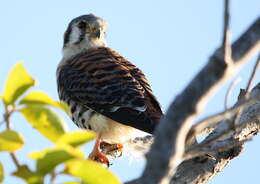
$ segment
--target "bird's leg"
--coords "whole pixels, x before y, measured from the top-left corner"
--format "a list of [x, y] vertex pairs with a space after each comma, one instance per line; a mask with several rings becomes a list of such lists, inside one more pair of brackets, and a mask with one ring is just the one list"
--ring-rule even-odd
[[97, 138], [97, 139], [94, 146], [93, 151], [89, 154], [88, 158], [95, 161], [99, 162], [103, 164], [105, 164], [109, 167], [110, 164], [108, 159], [105, 154], [103, 154], [100, 150], [101, 137], [100, 134]]
[[114, 144], [108, 143], [103, 141], [103, 142], [100, 143], [100, 148], [103, 154], [104, 153], [106, 155], [108, 155], [113, 158], [116, 158], [122, 156], [123, 146], [123, 144]]
[[104, 141], [103, 140], [100, 144], [101, 151], [103, 148], [109, 148], [110, 151], [117, 151], [122, 152], [123, 146], [123, 145], [119, 143], [117, 144], [111, 144]]

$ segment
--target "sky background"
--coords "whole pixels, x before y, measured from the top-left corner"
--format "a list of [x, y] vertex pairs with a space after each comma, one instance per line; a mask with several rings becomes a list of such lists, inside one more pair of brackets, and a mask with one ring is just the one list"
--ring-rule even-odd
[[[181, 0], [177, 1], [169, 0], [134, 0], [122, 1], [116, 0], [90, 1], [86, 0], [64, 1], [59, 0], [55, 1], [10, 0], [0, 2], [0, 22], [1, 26], [0, 35], [0, 91], [2, 91], [6, 77], [12, 66], [19, 61], [23, 61], [27, 70], [39, 83], [33, 90], [41, 90], [46, 92], [57, 101], [56, 80], [55, 71], [60, 60], [64, 32], [71, 19], [83, 14], [93, 13], [107, 20], [109, 24], [109, 28], [107, 36], [109, 46], [121, 54], [143, 70], [150, 82], [156, 96], [165, 110], [176, 95], [180, 93], [197, 72], [206, 64], [208, 58], [221, 43], [222, 35], [222, 22], [223, 2], [219, 0]], [[259, 175], [260, 153], [259, 144], [260, 140], [259, 136], [255, 136], [253, 140], [247, 143], [244, 150], [240, 157], [235, 159], [220, 173], [209, 182], [210, 184], [225, 183], [234, 183], [238, 184], [249, 183], [255, 183]], [[237, 0], [231, 2], [231, 22], [232, 40], [236, 39], [260, 14], [260, 0]], [[26, 141], [25, 147], [17, 153], [20, 162], [27, 163], [33, 168], [33, 163], [26, 157], [30, 150], [39, 150], [52, 145], [29, 125], [18, 113], [12, 119], [14, 129], [23, 134]], [[126, 158], [121, 158], [113, 162], [111, 169], [123, 182], [140, 176], [145, 161], [130, 161]], [[223, 110], [223, 101], [228, 83], [210, 100], [201, 118]], [[229, 104], [231, 106], [236, 100], [240, 88], [244, 88], [255, 61], [255, 57], [244, 66], [243, 70], [237, 75], [243, 78], [234, 91]], [[24, 183], [19, 179], [8, 176], [15, 167], [6, 153], [0, 153], [0, 161], [5, 165], [6, 177], [3, 183]], [[65, 115], [61, 113], [67, 123], [70, 130], [76, 130], [76, 127]], [[259, 71], [256, 78], [259, 82], [260, 76]], [[0, 132], [5, 128], [1, 125]], [[88, 146], [88, 153], [92, 147]], [[57, 183], [63, 181], [58, 179]], [[2, 105], [0, 110], [2, 114]]]

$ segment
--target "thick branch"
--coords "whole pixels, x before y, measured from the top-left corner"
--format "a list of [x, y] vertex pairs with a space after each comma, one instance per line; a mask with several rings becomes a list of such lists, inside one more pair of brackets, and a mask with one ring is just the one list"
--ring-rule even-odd
[[[251, 91], [251, 97], [258, 100], [250, 106], [246, 107], [242, 114], [238, 125], [236, 125], [236, 130], [230, 128], [230, 123], [225, 120], [221, 122], [215, 131], [211, 134], [200, 144], [196, 145], [197, 149], [201, 147], [201, 150], [196, 149], [191, 151], [187, 150], [186, 158], [197, 156], [197, 157], [183, 162], [179, 167], [174, 177], [172, 177], [171, 182], [173, 184], [201, 184], [205, 183], [223, 169], [229, 162], [232, 159], [239, 155], [242, 150], [244, 142], [248, 140], [253, 136], [257, 134], [260, 130], [260, 102], [259, 98], [255, 98], [260, 96], [260, 83]], [[207, 146], [201, 146], [206, 142], [210, 141], [216, 137], [222, 134], [224, 132], [230, 133], [220, 140], [213, 142]], [[138, 180], [137, 180], [126, 183], [129, 184], [139, 184]], [[210, 153], [211, 157], [205, 155]]]
[[[216, 147], [217, 151], [209, 153], [215, 157], [213, 158], [202, 156], [198, 157], [184, 162], [180, 165], [176, 174], [173, 178], [171, 182], [173, 184], [187, 184], [185, 183], [194, 184], [200, 184], [205, 183], [223, 169], [229, 162], [232, 159], [239, 155], [242, 150], [244, 141], [249, 140], [253, 136], [257, 134], [260, 130], [260, 101], [259, 101], [249, 107], [245, 108], [241, 116], [240, 123], [236, 126], [240, 128], [238, 128], [234, 134], [234, 131], [221, 140], [217, 141], [205, 148], [205, 150], [209, 149], [214, 150]], [[228, 128], [228, 121], [223, 121], [214, 132], [204, 140], [207, 141], [220, 134]], [[226, 145], [231, 144], [235, 145], [237, 143], [239, 146], [234, 147], [225, 149], [225, 151], [219, 151], [218, 147], [222, 145]], [[255, 96], [256, 95], [260, 95], [260, 82], [254, 89], [251, 94]]]
[[258, 18], [252, 26], [236, 41], [232, 45], [232, 59], [234, 62], [231, 67], [227, 65], [224, 60], [223, 52], [220, 48], [215, 52], [209, 60], [208, 64], [204, 67], [184, 90], [173, 102], [162, 120], [155, 133], [155, 140], [147, 156], [147, 164], [140, 181], [143, 184], [149, 184], [168, 183], [169, 179], [173, 174], [179, 163], [181, 162], [185, 147], [184, 145], [186, 136], [190, 128], [191, 123], [197, 115], [198, 115], [202, 112], [203, 108], [202, 108], [209, 98], [220, 85], [234, 74], [237, 69], [257, 51], [259, 51], [260, 43], [260, 18]]

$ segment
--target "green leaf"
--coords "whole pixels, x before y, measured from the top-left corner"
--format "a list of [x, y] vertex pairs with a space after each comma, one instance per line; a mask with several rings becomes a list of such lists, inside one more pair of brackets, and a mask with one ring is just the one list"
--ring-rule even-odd
[[42, 184], [43, 182], [43, 176], [40, 175], [36, 173], [31, 171], [28, 167], [27, 165], [22, 165], [22, 166], [18, 168], [18, 170], [11, 174], [14, 176], [16, 176], [26, 181], [26, 183], [31, 184]]
[[0, 161], [0, 183], [3, 181], [4, 177], [4, 169], [2, 163]]
[[37, 161], [36, 168], [37, 166], [37, 172], [43, 175], [44, 175], [53, 171], [53, 170], [57, 165], [62, 163], [68, 160], [76, 158], [83, 158], [84, 156], [84, 154], [78, 149], [76, 149], [70, 146], [61, 146], [63, 147], [58, 147], [44, 150], [40, 152], [35, 152], [30, 154], [29, 157], [32, 159], [36, 159]]
[[24, 141], [21, 135], [14, 131], [10, 130], [6, 130], [6, 131], [0, 133], [0, 151], [4, 151], [13, 152], [19, 149], [24, 145]]
[[21, 62], [19, 62], [14, 66], [8, 76], [6, 83], [4, 87], [3, 98], [5, 106], [12, 104], [27, 90], [35, 84], [35, 80], [29, 75]]
[[58, 145], [70, 145], [74, 147], [76, 147], [88, 142], [96, 137], [96, 134], [93, 132], [85, 130], [77, 130], [79, 131], [70, 132], [72, 133], [67, 133], [60, 137], [60, 138], [57, 142]]
[[56, 107], [65, 111], [66, 112], [68, 111], [68, 107], [63, 103], [55, 101], [45, 93], [40, 91], [35, 91], [26, 95], [19, 103], [19, 104], [34, 105], [49, 105], [55, 107]]
[[67, 166], [66, 170], [70, 175], [78, 177], [82, 179], [84, 181], [82, 182], [93, 184], [119, 184], [121, 183], [117, 177], [112, 174], [109, 170], [105, 168], [100, 164], [96, 162], [89, 160], [76, 159], [68, 162], [67, 161], [66, 168]]
[[43, 106], [42, 106], [30, 105], [32, 106], [27, 106], [21, 109], [20, 110], [20, 111], [29, 123], [35, 128], [43, 135], [50, 140], [55, 142], [57, 140], [66, 132], [63, 121], [61, 119], [56, 113], [49, 109]]

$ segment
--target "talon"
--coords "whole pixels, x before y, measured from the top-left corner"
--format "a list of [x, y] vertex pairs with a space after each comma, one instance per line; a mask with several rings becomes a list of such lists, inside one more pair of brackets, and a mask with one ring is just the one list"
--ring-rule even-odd
[[95, 144], [93, 151], [89, 154], [88, 158], [94, 161], [101, 162], [99, 163], [106, 164], [107, 167], [111, 166], [110, 165], [109, 161], [105, 154], [103, 154], [100, 150], [100, 137], [98, 137]]
[[92, 151], [94, 152], [91, 152], [88, 158], [91, 160], [98, 162], [99, 162], [106, 165], [108, 168], [110, 165], [110, 163], [108, 159], [104, 154], [99, 151], [98, 152], [95, 150]]

